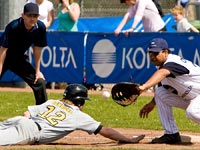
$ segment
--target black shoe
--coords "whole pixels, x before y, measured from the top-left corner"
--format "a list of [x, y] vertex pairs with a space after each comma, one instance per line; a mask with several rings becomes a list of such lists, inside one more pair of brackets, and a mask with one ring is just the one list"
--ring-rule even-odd
[[162, 144], [160, 143], [172, 144], [176, 144], [181, 143], [181, 138], [179, 133], [178, 132], [174, 134], [165, 134], [159, 138], [157, 138], [153, 139], [151, 143], [154, 144], [158, 143]]

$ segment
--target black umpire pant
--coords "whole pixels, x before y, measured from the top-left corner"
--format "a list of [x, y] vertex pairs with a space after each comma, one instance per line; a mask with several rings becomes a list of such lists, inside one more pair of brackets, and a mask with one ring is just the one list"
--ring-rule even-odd
[[36, 102], [36, 106], [37, 105], [44, 103], [47, 99], [46, 86], [46, 81], [42, 79], [38, 79], [37, 83], [34, 84], [35, 78], [35, 74], [36, 72], [34, 67], [24, 58], [17, 58], [19, 59], [13, 58], [15, 59], [5, 59], [2, 70], [1, 78], [2, 77], [4, 73], [8, 70], [12, 71], [14, 73], [23, 79], [32, 89], [35, 97]]

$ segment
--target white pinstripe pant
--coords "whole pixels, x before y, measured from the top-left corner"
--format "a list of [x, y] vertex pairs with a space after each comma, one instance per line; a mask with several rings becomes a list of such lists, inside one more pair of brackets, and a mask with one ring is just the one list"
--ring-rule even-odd
[[158, 110], [159, 115], [161, 123], [165, 131], [165, 134], [171, 134], [179, 132], [173, 116], [172, 107], [175, 107], [180, 108], [186, 110], [186, 113], [188, 117], [189, 118], [195, 122], [198, 122], [196, 123], [200, 124], [200, 95], [195, 98], [191, 100], [185, 100], [181, 97], [171, 92], [170, 89], [166, 89], [161, 86], [162, 87], [158, 87], [155, 92], [155, 99]]

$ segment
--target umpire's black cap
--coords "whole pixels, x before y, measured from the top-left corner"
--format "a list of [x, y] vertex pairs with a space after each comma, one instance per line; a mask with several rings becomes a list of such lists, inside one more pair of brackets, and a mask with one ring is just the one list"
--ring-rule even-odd
[[37, 4], [31, 2], [29, 3], [28, 3], [24, 5], [24, 9], [23, 13], [26, 15], [30, 14], [34, 14], [39, 15], [39, 8]]

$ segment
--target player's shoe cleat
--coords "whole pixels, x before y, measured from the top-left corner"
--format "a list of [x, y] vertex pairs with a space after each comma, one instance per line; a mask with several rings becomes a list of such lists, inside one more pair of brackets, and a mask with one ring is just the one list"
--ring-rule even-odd
[[177, 144], [181, 143], [181, 138], [179, 133], [178, 132], [174, 134], [165, 134], [162, 136], [158, 138], [153, 139], [151, 143], [154, 144], [160, 144], [164, 143], [169, 144]]

